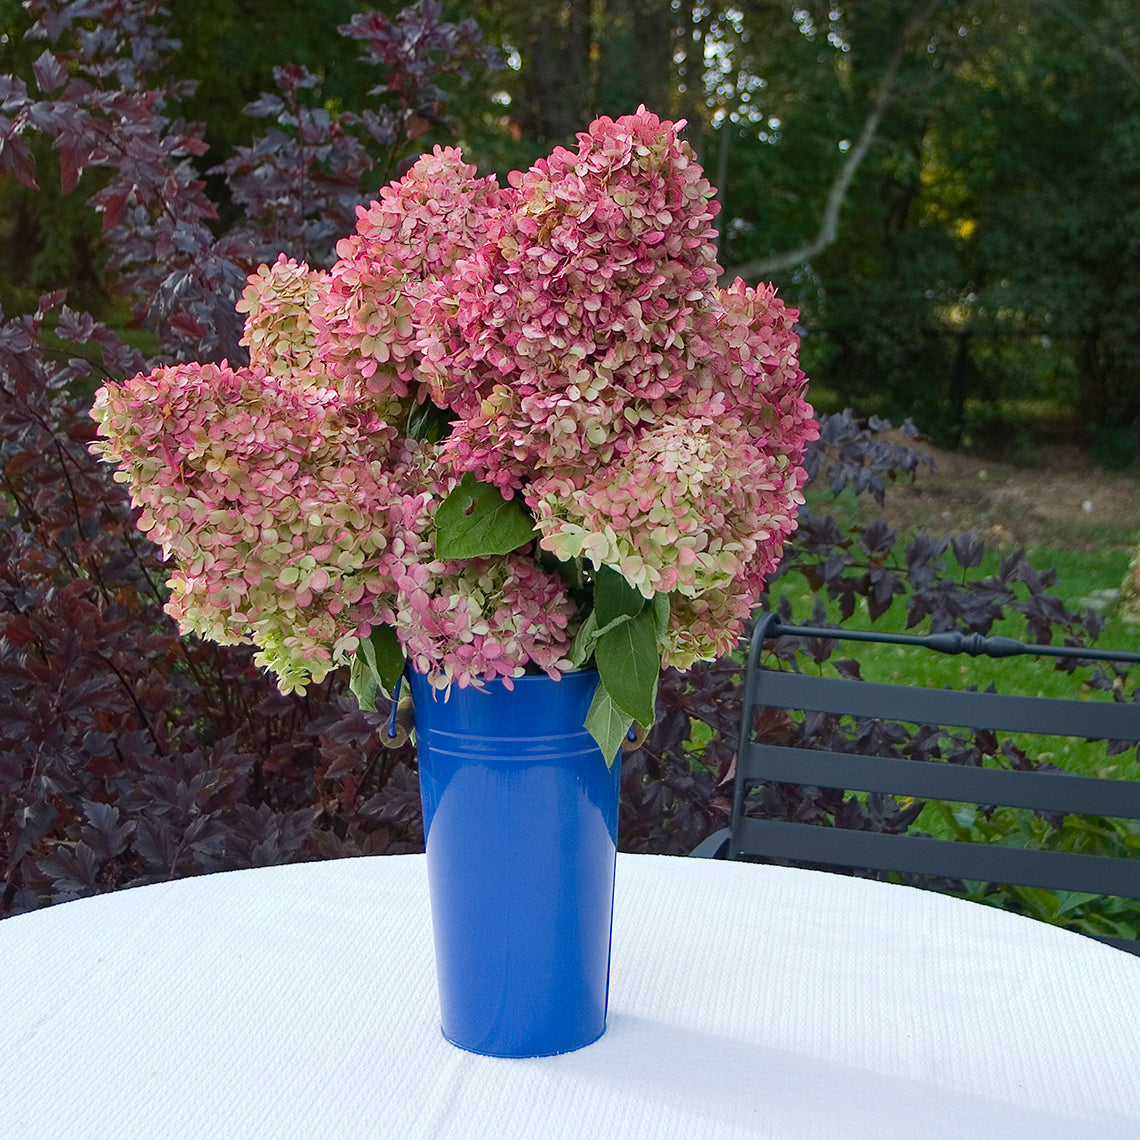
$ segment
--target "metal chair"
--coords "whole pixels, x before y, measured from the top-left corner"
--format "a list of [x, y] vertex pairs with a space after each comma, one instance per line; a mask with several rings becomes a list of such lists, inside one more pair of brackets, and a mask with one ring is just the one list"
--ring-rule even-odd
[[[938, 689], [825, 677], [763, 666], [760, 659], [765, 642], [782, 636], [894, 643], [950, 653], [1009, 657], [1032, 654], [1104, 661], [1140, 662], [1140, 654], [1082, 648], [1029, 645], [1010, 638], [944, 633], [922, 637], [781, 624], [776, 614], [764, 614], [756, 624], [745, 674], [741, 731], [730, 827], [711, 835], [692, 853], [697, 856], [790, 861], [828, 869], [847, 868], [938, 877], [944, 885], [965, 880], [1140, 898], [1140, 850], [1135, 858], [1020, 848], [755, 817], [748, 813], [751, 791], [761, 784], [849, 790], [972, 804], [1031, 808], [1042, 811], [1140, 820], [1140, 781], [1081, 777], [1061, 771], [1021, 771], [908, 759], [890, 745], [890, 731], [862, 733], [861, 746], [880, 745], [877, 756], [771, 743], [775, 721], [767, 712], [767, 742], [757, 740], [756, 721], [761, 710], [795, 710], [913, 724], [1132, 742], [1140, 741], [1140, 703], [1014, 696], [968, 690]], [[1140, 955], [1140, 941], [1103, 936], [1102, 940]], [[909, 803], [900, 833], [922, 808]]]

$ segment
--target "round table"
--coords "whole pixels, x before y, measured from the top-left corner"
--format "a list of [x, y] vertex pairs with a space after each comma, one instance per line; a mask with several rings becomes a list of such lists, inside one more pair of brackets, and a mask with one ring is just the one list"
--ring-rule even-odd
[[0, 1136], [7, 1140], [197, 1140], [425, 1138], [549, 1140], [906, 1137], [1134, 1140], [1140, 1133], [1140, 959], [1067, 932], [980, 905], [918, 890], [814, 872], [707, 860], [624, 855], [618, 858], [608, 1030], [599, 1042], [570, 1055], [506, 1061], [464, 1053], [445, 1042], [439, 1030], [424, 857], [362, 858], [233, 872], [143, 887], [64, 904], [0, 922]]

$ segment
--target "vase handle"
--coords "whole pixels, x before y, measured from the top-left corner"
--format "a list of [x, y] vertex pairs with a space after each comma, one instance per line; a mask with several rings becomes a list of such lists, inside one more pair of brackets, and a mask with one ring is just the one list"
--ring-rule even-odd
[[622, 743], [622, 751], [626, 753], [635, 751], [643, 745], [648, 735], [650, 730], [646, 727], [635, 721], [629, 731], [626, 738]]
[[381, 730], [380, 738], [383, 746], [391, 748], [399, 748], [408, 742], [414, 726], [414, 715], [413, 700], [409, 694], [399, 698], [397, 703], [393, 705], [392, 715], [388, 721]]

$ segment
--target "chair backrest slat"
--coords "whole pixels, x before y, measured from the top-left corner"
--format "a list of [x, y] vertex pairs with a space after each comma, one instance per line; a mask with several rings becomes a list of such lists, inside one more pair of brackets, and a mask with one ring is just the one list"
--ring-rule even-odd
[[1140, 722], [1140, 706], [1103, 700], [1081, 700], [1019, 696], [855, 681], [764, 669], [756, 679], [756, 703], [763, 705], [932, 724], [1095, 739], [1136, 739]]
[[743, 748], [738, 759], [742, 778], [863, 791], [873, 791], [919, 798], [1019, 807], [1058, 812], [1140, 819], [1140, 782], [1078, 776], [1067, 773], [1025, 772], [826, 751], [751, 743]]
[[732, 831], [733, 858], [742, 854], [766, 855], [808, 863], [863, 867], [876, 870], [898, 870], [901, 860], [909, 873], [956, 879], [973, 880], [1140, 898], [1140, 862], [1109, 857], [1017, 848], [815, 826], [771, 820], [743, 818]]

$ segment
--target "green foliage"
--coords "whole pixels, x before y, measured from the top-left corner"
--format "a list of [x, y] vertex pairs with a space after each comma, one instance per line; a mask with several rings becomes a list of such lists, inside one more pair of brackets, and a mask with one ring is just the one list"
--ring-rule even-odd
[[495, 487], [480, 482], [468, 472], [463, 477], [458, 487], [444, 500], [435, 513], [437, 531], [436, 550], [439, 557], [447, 559], [468, 559], [509, 553], [535, 538], [533, 522], [520, 502], [505, 499]]
[[635, 719], [618, 708], [604, 683], [599, 683], [586, 716], [584, 726], [598, 744], [608, 764], [612, 765]]
[[722, 102], [715, 126], [725, 163], [723, 264], [730, 267], [800, 246], [818, 233], [826, 196], [868, 117], [893, 53], [901, 43], [907, 50], [879, 130], [843, 201], [835, 244], [775, 277], [787, 299], [801, 308], [809, 334], [803, 355], [810, 376], [865, 412], [914, 417], [940, 442], [955, 444], [977, 432], [970, 406], [1018, 397], [1059, 401], [1074, 417], [1134, 427], [1140, 410], [1138, 300], [1131, 265], [1140, 246], [1140, 83], [1131, 64], [1140, 35], [1134, 9], [1115, 0], [1062, 4], [946, 4], [907, 42], [902, 32], [919, 5], [801, 6], [799, 44], [788, 42], [785, 32], [732, 51], [732, 67], [766, 80], [749, 107]]
[[376, 712], [376, 696], [378, 692], [387, 696], [395, 692], [395, 686], [405, 667], [405, 658], [394, 629], [386, 623], [372, 628], [369, 638], [363, 640], [352, 661], [350, 680], [350, 689], [363, 709]]
[[622, 737], [634, 721], [647, 726], [653, 723], [660, 668], [659, 644], [668, 627], [669, 601], [666, 594], [656, 594], [648, 600], [615, 571], [603, 566], [594, 572], [594, 606], [576, 636], [571, 656], [576, 665], [583, 665], [593, 656], [602, 680], [586, 723], [607, 756], [613, 755], [609, 745], [615, 733]]
[[[1047, 820], [1028, 812], [1001, 808], [987, 815], [981, 808], [963, 807], [953, 814], [955, 837], [977, 843], [995, 843], [1018, 848], [1129, 858], [1140, 857], [1140, 821], [1070, 815], [1063, 816], [1063, 822]], [[1133, 939], [1140, 936], [1140, 901], [1111, 896], [998, 884], [966, 883], [961, 896], [1091, 935]]]
[[602, 681], [617, 707], [628, 716], [644, 725], [652, 725], [660, 666], [656, 618], [647, 605], [638, 615], [620, 623], [599, 637], [595, 649], [595, 658]]
[[640, 615], [646, 607], [646, 601], [642, 594], [628, 583], [621, 574], [607, 566], [602, 566], [595, 573], [595, 611], [599, 634], [606, 632], [613, 626]]

